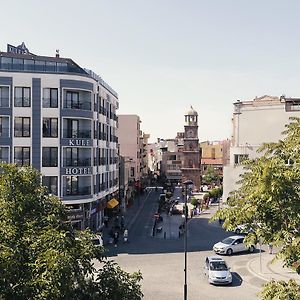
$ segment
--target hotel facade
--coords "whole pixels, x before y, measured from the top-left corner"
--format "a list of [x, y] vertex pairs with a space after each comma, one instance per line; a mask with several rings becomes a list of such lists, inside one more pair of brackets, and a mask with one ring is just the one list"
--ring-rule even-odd
[[30, 165], [39, 171], [42, 175], [42, 184], [47, 187], [49, 193], [57, 195], [69, 209], [68, 216], [75, 228], [82, 229], [89, 227], [95, 230], [101, 226], [103, 217], [109, 201], [118, 194], [118, 164], [116, 127], [117, 129], [117, 110], [119, 105], [117, 93], [98, 76], [91, 71], [80, 67], [73, 60], [59, 57], [58, 53], [53, 57], [38, 56], [30, 53], [23, 43], [19, 47], [8, 46], [7, 52], [0, 52], [0, 161], [8, 163], [14, 163], [21, 166]]

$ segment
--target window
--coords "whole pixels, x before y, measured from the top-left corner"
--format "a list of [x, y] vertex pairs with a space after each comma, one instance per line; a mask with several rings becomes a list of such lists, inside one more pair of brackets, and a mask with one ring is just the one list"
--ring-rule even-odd
[[133, 167], [131, 167], [130, 172], [130, 177], [135, 177], [135, 168]]
[[46, 108], [57, 108], [58, 106], [58, 89], [56, 88], [44, 88], [43, 91], [43, 107]]
[[28, 117], [15, 117], [14, 124], [14, 136], [17, 137], [30, 137], [30, 118]]
[[56, 118], [43, 118], [43, 137], [58, 137], [58, 119]]
[[0, 87], [0, 107], [9, 107], [9, 87]]
[[14, 163], [20, 166], [26, 166], [30, 165], [30, 147], [15, 147], [14, 150]]
[[211, 155], [212, 159], [215, 159], [216, 157], [216, 150], [217, 149], [213, 148], [211, 150]]
[[9, 148], [7, 147], [0, 147], [0, 163], [9, 163]]
[[66, 96], [66, 108], [69, 108], [74, 109], [72, 108], [78, 109], [80, 108], [79, 97], [79, 93], [77, 92], [73, 92], [67, 91]]
[[0, 137], [9, 137], [9, 118], [7, 117], [0, 117]]
[[33, 71], [34, 69], [34, 60], [32, 60], [24, 59], [24, 70], [27, 71]]
[[42, 154], [42, 166], [45, 167], [57, 167], [58, 165], [58, 148], [56, 147], [43, 147]]
[[35, 70], [38, 71], [45, 71], [45, 61], [37, 61], [36, 59], [35, 64]]
[[247, 154], [235, 154], [234, 157], [234, 164], [237, 165], [242, 163], [246, 160], [248, 159], [249, 155]]
[[43, 176], [42, 179], [42, 185], [46, 187], [49, 194], [58, 195], [58, 177], [56, 176]]
[[77, 176], [67, 176], [66, 179], [66, 195], [75, 195], [79, 194], [78, 184], [78, 180]]
[[28, 87], [16, 87], [15, 90], [15, 107], [30, 107], [30, 88]]

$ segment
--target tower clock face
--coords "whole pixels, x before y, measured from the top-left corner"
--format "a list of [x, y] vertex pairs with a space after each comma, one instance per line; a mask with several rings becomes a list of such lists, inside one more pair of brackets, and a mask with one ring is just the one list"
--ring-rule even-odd
[[194, 137], [194, 131], [192, 130], [188, 130], [187, 133], [187, 137]]

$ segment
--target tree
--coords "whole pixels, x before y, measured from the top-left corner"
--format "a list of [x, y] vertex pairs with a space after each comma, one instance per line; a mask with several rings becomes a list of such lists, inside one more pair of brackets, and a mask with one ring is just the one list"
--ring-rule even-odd
[[[213, 218], [214, 221], [220, 218], [225, 220], [224, 227], [232, 231], [238, 224], [247, 223], [256, 231], [247, 236], [246, 240], [251, 244], [258, 235], [264, 243], [271, 243], [280, 247], [280, 251], [276, 257], [282, 258], [286, 266], [293, 268], [300, 274], [300, 204], [299, 200], [300, 192], [300, 118], [291, 118], [291, 123], [286, 126], [286, 130], [282, 133], [285, 135], [283, 140], [273, 143], [264, 144], [259, 150], [263, 156], [254, 160], [245, 161], [245, 173], [241, 175], [240, 188], [232, 193], [227, 202], [229, 207], [224, 209], [219, 210]], [[285, 294], [284, 289], [273, 289], [281, 292]]]
[[[105, 258], [103, 249], [94, 246], [91, 241], [91, 231], [74, 231], [67, 219], [66, 208], [57, 197], [47, 195], [40, 183], [40, 174], [29, 167], [18, 167], [14, 165], [2, 165], [0, 179], [0, 299], [101, 299], [103, 291], [106, 291], [107, 299], [141, 299], [142, 295], [139, 282], [142, 278], [140, 273], [129, 274], [121, 270], [117, 265], [110, 262]], [[106, 286], [103, 280], [104, 275], [113, 282], [118, 283], [116, 291]], [[99, 260], [103, 266], [101, 270], [96, 270], [93, 264], [93, 259]], [[119, 296], [122, 290], [123, 298]]]
[[203, 178], [203, 183], [211, 185], [219, 185], [221, 181], [221, 177], [219, 173], [215, 170], [213, 166], [208, 166], [206, 170], [204, 171]]

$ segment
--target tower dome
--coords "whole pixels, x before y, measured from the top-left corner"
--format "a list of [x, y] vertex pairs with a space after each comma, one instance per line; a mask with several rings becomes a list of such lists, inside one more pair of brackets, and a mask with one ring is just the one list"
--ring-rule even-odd
[[192, 106], [191, 106], [189, 110], [187, 111], [185, 115], [188, 116], [198, 116], [198, 115], [197, 111], [194, 110]]

